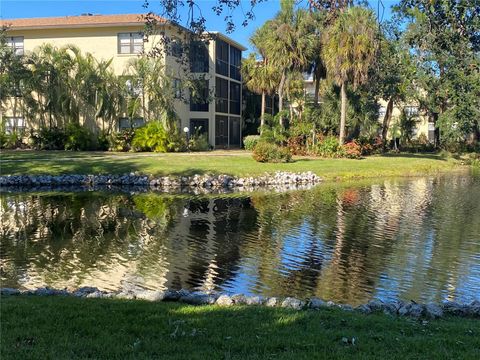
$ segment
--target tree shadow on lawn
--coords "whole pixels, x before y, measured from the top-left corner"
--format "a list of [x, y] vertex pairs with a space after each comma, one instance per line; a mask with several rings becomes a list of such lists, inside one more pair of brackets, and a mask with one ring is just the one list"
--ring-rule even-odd
[[[449, 323], [442, 320], [432, 321], [425, 324], [409, 319], [389, 317], [383, 314], [366, 315], [334, 309], [310, 310], [300, 311], [250, 306], [238, 306], [226, 308], [215, 306], [192, 306], [175, 303], [152, 303], [135, 300], [56, 298], [19, 298], [6, 300], [1, 309], [6, 330], [2, 340], [2, 354], [9, 358], [20, 358], [24, 355], [43, 355], [54, 354], [59, 358], [125, 358], [218, 359], [222, 358], [255, 359], [276, 358], [280, 359], [345, 358], [387, 358], [391, 359], [444, 357], [449, 358], [473, 358], [478, 341], [475, 335], [469, 335], [469, 329], [475, 329], [475, 319], [465, 319], [461, 322]], [[34, 339], [33, 346], [22, 339]], [[23, 316], [29, 308], [28, 316]]]
[[392, 158], [401, 158], [422, 159], [427, 159], [443, 161], [447, 161], [448, 160], [440, 155], [432, 153], [397, 153], [399, 154], [385, 153], [387, 154], [383, 154], [379, 155], [379, 157]]

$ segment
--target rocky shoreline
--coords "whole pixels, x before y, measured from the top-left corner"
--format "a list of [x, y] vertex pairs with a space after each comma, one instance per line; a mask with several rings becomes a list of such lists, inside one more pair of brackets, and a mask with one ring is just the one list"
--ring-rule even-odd
[[322, 178], [311, 172], [296, 173], [286, 172], [277, 172], [273, 174], [267, 174], [255, 177], [235, 177], [228, 175], [208, 175], [176, 176], [155, 177], [151, 175], [143, 175], [134, 173], [122, 175], [60, 175], [56, 176], [50, 175], [8, 175], [0, 176], [0, 189], [7, 189], [11, 187], [29, 188], [62, 187], [78, 186], [92, 188], [103, 186], [129, 187], [144, 188], [155, 190], [160, 190], [185, 189], [183, 188], [213, 190], [242, 188], [246, 190], [272, 186], [298, 186], [313, 185], [320, 182]]
[[184, 289], [180, 290], [142, 290], [109, 292], [86, 286], [71, 290], [43, 287], [31, 290], [21, 290], [10, 288], [0, 288], [1, 296], [72, 296], [82, 298], [102, 298], [125, 299], [135, 299], [147, 301], [175, 301], [192, 305], [217, 305], [226, 307], [236, 305], [278, 307], [300, 310], [309, 309], [318, 310], [324, 308], [337, 308], [347, 311], [356, 311], [364, 314], [383, 313], [394, 316], [436, 319], [447, 315], [480, 318], [480, 300], [475, 300], [468, 304], [463, 304], [451, 301], [446, 301], [441, 304], [420, 304], [412, 301], [406, 302], [400, 300], [385, 302], [378, 300], [374, 300], [356, 307], [327, 301], [317, 298], [312, 298], [305, 300], [289, 297], [284, 298], [276, 297], [246, 296], [242, 294], [230, 295], [213, 292], [189, 291]]

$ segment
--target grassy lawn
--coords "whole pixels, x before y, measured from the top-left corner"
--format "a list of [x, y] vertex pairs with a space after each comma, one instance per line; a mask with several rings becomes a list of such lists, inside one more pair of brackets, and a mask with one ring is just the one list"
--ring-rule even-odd
[[222, 308], [215, 306], [204, 306], [196, 307], [174, 303], [152, 303], [128, 300], [87, 299], [52, 297], [21, 297], [1, 298], [1, 354], [2, 359], [145, 359], [315, 359], [321, 358], [336, 359], [480, 359], [480, 321], [473, 319], [448, 318], [424, 323], [413, 319], [394, 318], [381, 314], [368, 316], [334, 309], [301, 311], [261, 307], [244, 307]]
[[435, 154], [406, 154], [375, 156], [368, 157], [361, 160], [339, 159], [324, 159], [301, 157], [296, 158], [295, 162], [287, 164], [267, 164], [254, 162], [249, 153], [242, 151], [217, 151], [206, 153], [173, 153], [165, 154], [143, 153], [76, 152], [69, 152], [2, 151], [0, 158], [0, 171], [2, 175], [15, 174], [53, 174], [119, 174], [133, 172], [139, 172], [144, 174], [167, 175], [218, 174], [222, 173], [237, 176], [253, 176], [262, 174], [266, 172], [285, 171], [297, 172], [312, 171], [326, 179], [338, 179], [361, 178], [393, 176], [410, 176], [450, 171], [458, 167], [458, 162], [451, 158], [445, 158]]

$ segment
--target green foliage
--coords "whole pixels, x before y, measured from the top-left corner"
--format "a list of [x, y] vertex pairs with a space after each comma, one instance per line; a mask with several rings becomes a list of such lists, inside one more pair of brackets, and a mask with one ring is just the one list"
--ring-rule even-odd
[[48, 127], [44, 127], [37, 131], [32, 131], [30, 137], [30, 141], [32, 145], [35, 149], [42, 150], [65, 150], [65, 143], [67, 139], [66, 133], [63, 129], [56, 127], [46, 128]]
[[187, 143], [184, 134], [175, 126], [174, 126], [168, 131], [167, 132], [167, 151], [170, 152], [182, 152], [187, 150]]
[[254, 147], [252, 155], [255, 161], [259, 162], [276, 163], [284, 163], [291, 162], [292, 159], [291, 154], [288, 148], [282, 147], [273, 143], [262, 140]]
[[210, 150], [210, 145], [208, 141], [208, 135], [205, 133], [201, 134], [198, 130], [190, 137], [188, 147], [191, 151], [206, 151]]
[[92, 132], [85, 127], [78, 124], [70, 123], [67, 127], [65, 131], [65, 140], [64, 149], [67, 150], [79, 151], [92, 150], [94, 149], [94, 138]]
[[152, 121], [146, 125], [136, 130], [132, 143], [133, 148], [137, 151], [145, 151], [164, 152], [168, 152], [168, 138], [167, 133], [164, 128], [161, 122], [157, 121]]
[[260, 136], [258, 135], [250, 135], [243, 138], [243, 140], [244, 148], [249, 151], [252, 151], [256, 145], [259, 141], [260, 140]]
[[341, 146], [339, 143], [338, 138], [337, 138], [333, 136], [326, 136], [326, 137], [319, 141], [316, 150], [316, 152], [319, 156], [324, 157], [330, 158], [331, 157], [340, 157], [341, 155]]
[[285, 144], [288, 138], [288, 133], [287, 129], [280, 124], [279, 119], [286, 116], [289, 112], [284, 111], [278, 113], [274, 117], [268, 114], [265, 114], [265, 124], [261, 131], [261, 140], [279, 145]]
[[109, 150], [113, 151], [117, 151], [124, 152], [132, 150], [132, 142], [135, 135], [135, 129], [126, 129], [112, 134], [108, 137], [109, 145]]
[[17, 132], [13, 132], [9, 134], [1, 130], [0, 135], [0, 149], [15, 149], [23, 147], [22, 136]]
[[98, 135], [98, 136], [96, 140], [97, 147], [96, 145], [97, 150], [104, 151], [108, 151], [110, 147], [110, 135], [107, 133], [103, 131]]

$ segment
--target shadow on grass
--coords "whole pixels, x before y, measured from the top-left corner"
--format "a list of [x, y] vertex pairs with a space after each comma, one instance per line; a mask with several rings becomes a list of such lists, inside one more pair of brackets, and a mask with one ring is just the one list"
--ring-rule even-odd
[[414, 358], [475, 358], [480, 343], [476, 319], [456, 319], [433, 321], [427, 323], [390, 317], [382, 314], [369, 316], [332, 309], [317, 311], [296, 311], [285, 309], [261, 307], [243, 307], [221, 308], [217, 306], [189, 306], [176, 303], [155, 303], [98, 299], [16, 297], [2, 299], [2, 324], [1, 351], [2, 359], [35, 358], [92, 358], [145, 359], [149, 358], [188, 359], [301, 359], [324, 358], [332, 359], [379, 358], [397, 359]]
[[379, 155], [380, 157], [393, 158], [401, 158], [422, 159], [427, 159], [443, 161], [447, 161], [448, 160], [440, 155], [432, 153], [396, 153], [398, 154], [390, 153], [386, 153], [384, 154]]

